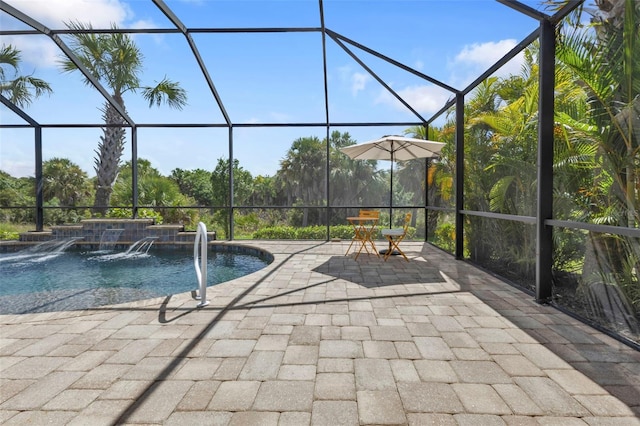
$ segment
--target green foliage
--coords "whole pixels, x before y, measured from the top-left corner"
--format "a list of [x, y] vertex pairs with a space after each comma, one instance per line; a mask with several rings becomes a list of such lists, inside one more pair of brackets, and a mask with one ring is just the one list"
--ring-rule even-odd
[[[216, 166], [214, 170], [211, 174], [212, 199], [213, 205], [220, 206], [229, 206], [231, 197], [229, 188], [230, 172], [230, 167], [228, 159], [219, 158]], [[238, 159], [234, 159], [233, 164], [234, 186], [234, 205], [246, 205], [253, 190], [253, 179], [250, 172], [241, 167]]]
[[250, 200], [252, 205], [263, 206], [267, 206], [274, 205], [277, 197], [277, 187], [276, 189], [277, 182], [275, 177], [257, 175], [253, 181], [253, 192]]
[[[341, 133], [335, 130], [330, 136], [330, 150], [329, 167], [331, 192], [330, 193], [331, 204], [335, 206], [344, 205], [379, 205], [388, 200], [388, 186], [389, 180], [388, 167], [377, 171], [377, 160], [353, 160], [339, 150], [342, 148], [356, 144], [356, 141], [352, 139], [348, 132]], [[318, 176], [318, 182], [324, 182], [324, 176]], [[324, 142], [322, 148], [326, 150]], [[400, 185], [395, 185], [396, 190]]]
[[19, 238], [20, 233], [15, 231], [7, 231], [0, 229], [0, 240], [18, 240]]
[[35, 222], [35, 210], [32, 208], [17, 209], [13, 208], [2, 209], [2, 207], [30, 206], [35, 205], [35, 186], [33, 178], [14, 178], [7, 173], [0, 170], [0, 221], [18, 223], [31, 223]]
[[262, 226], [262, 222], [257, 212], [253, 212], [248, 214], [239, 214], [234, 217], [234, 222], [235, 230], [236, 234], [241, 235], [250, 235], [256, 231]]
[[[161, 222], [186, 224], [197, 223], [198, 217], [197, 211], [184, 206], [194, 205], [195, 201], [181, 192], [177, 183], [172, 179], [164, 176], [145, 159], [138, 159], [138, 204], [142, 206], [153, 206], [157, 214], [154, 218], [159, 217]], [[127, 162], [123, 166], [116, 182], [111, 199], [112, 205], [124, 205], [131, 204], [132, 196], [132, 190], [131, 186], [132, 172], [131, 163]], [[145, 210], [140, 208], [139, 212]]]
[[33, 228], [33, 226], [24, 224], [18, 224], [10, 222], [0, 222], [0, 240], [18, 240], [21, 233], [27, 232]]
[[582, 259], [584, 258], [585, 238], [583, 233], [568, 229], [562, 228], [555, 228], [553, 232], [554, 249], [553, 262], [553, 270], [558, 271], [574, 273], [579, 271], [582, 266]]
[[72, 207], [78, 205], [88, 205], [91, 201], [92, 189], [92, 185], [86, 173], [76, 164], [65, 158], [57, 158], [57, 157], [43, 162], [43, 197], [45, 202], [56, 200], [58, 202], [53, 205], [67, 206]]
[[[302, 240], [325, 240], [327, 228], [319, 225], [303, 227], [299, 227], [285, 225], [281, 226], [274, 226], [261, 228], [253, 233], [252, 239], [265, 239]], [[353, 236], [354, 232], [352, 225], [337, 225], [330, 227], [330, 239], [350, 240]], [[410, 226], [407, 232], [407, 240], [409, 240], [416, 234], [416, 229]]]
[[[163, 219], [162, 215], [158, 212], [152, 209], [142, 208], [138, 209], [138, 213], [137, 217], [141, 219], [154, 219], [155, 224], [163, 224]], [[110, 208], [106, 217], [111, 218], [122, 218], [131, 219], [133, 216], [133, 210], [129, 208]]]
[[330, 238], [333, 239], [349, 240], [353, 237], [354, 233], [353, 227], [350, 225], [333, 225], [330, 229]]
[[294, 239], [295, 228], [290, 226], [272, 226], [270, 227], [265, 227], [253, 233], [251, 239]]
[[[263, 239], [306, 240], [325, 240], [327, 231], [326, 227], [322, 226], [296, 227], [292, 226], [275, 226], [262, 228], [253, 233], [252, 239]], [[353, 234], [352, 227], [347, 227], [351, 230], [349, 235]]]
[[295, 237], [294, 239], [305, 240], [325, 240], [326, 236], [327, 228], [324, 226], [314, 225], [316, 226], [311, 226], [296, 228]]
[[[576, 104], [583, 108], [565, 107], [557, 119], [562, 126], [562, 132], [556, 132], [562, 149], [575, 155], [565, 157], [571, 161], [565, 161], [564, 167], [558, 169], [560, 182], [564, 184], [556, 193], [576, 194], [561, 204], [564, 215], [599, 224], [636, 228], [640, 222], [640, 161], [640, 51], [638, 43], [640, 39], [640, 3], [633, 0], [621, 0], [617, 8], [609, 8], [605, 3], [597, 4], [599, 14], [598, 25], [594, 27], [575, 26], [562, 30], [565, 35], [556, 52], [557, 63], [572, 87], [577, 88], [582, 92]], [[582, 264], [580, 282], [581, 289], [590, 289], [604, 283], [604, 288], [618, 289], [634, 311], [635, 318], [640, 318], [640, 284], [638, 278], [640, 266], [639, 240], [589, 231], [585, 243], [580, 247]], [[597, 316], [599, 321], [609, 321], [601, 311]], [[606, 296], [593, 294], [596, 307], [601, 302], [597, 298]], [[566, 240], [559, 247], [566, 248]], [[611, 301], [604, 300], [605, 307]]]
[[455, 249], [455, 225], [450, 223], [443, 223], [437, 227], [434, 233], [434, 237], [433, 244], [450, 253], [453, 253]]
[[196, 225], [199, 220], [199, 212], [195, 209], [184, 207], [193, 204], [193, 200], [181, 194], [172, 200], [172, 204], [169, 205], [165, 204], [165, 207], [173, 207], [171, 208], [163, 208], [159, 207], [155, 209], [162, 214], [163, 222], [168, 223], [181, 224], [185, 225], [192, 224]]
[[45, 226], [79, 223], [83, 219], [89, 218], [92, 216], [88, 208], [68, 208], [62, 207], [58, 199], [54, 198], [44, 203], [45, 208], [43, 217]]
[[185, 170], [178, 168], [172, 171], [170, 177], [179, 187], [181, 192], [185, 195], [195, 199], [196, 203], [203, 206], [212, 204], [214, 199], [214, 193], [212, 185], [212, 173], [203, 169]]

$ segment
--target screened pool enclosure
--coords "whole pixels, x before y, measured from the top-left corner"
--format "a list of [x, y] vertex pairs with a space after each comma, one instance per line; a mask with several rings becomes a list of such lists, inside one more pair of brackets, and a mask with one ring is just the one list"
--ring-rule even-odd
[[[200, 220], [221, 239], [299, 239], [324, 241], [351, 237], [347, 218], [362, 208], [381, 210], [381, 224], [398, 225], [406, 213], [413, 213], [409, 238], [427, 242], [503, 277], [537, 300], [566, 311], [637, 348], [640, 343], [640, 3], [632, 0], [607, 1], [414, 1], [120, 1], [54, 9], [47, 2], [1, 1], [2, 73], [0, 140], [0, 223], [7, 229], [43, 231], [51, 226], [96, 217], [149, 218], [194, 229]], [[446, 143], [439, 157], [398, 162], [351, 160], [339, 149], [386, 135], [401, 135]]]

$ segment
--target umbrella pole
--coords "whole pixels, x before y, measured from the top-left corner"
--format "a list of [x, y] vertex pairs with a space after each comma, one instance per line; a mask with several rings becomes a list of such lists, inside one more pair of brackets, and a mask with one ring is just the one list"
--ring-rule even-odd
[[[389, 220], [389, 229], [393, 228], [392, 227], [392, 214], [393, 192], [393, 175], [394, 155], [393, 142], [392, 140], [391, 157], [390, 182], [390, 202], [389, 211], [390, 215]], [[378, 252], [383, 255], [392, 250], [392, 245], [389, 240], [389, 245], [388, 249], [382, 250]], [[393, 250], [391, 255], [399, 255], [401, 252]]]
[[392, 227], [392, 218], [393, 190], [393, 173], [394, 157], [393, 144], [392, 142], [391, 159], [390, 180], [390, 204], [389, 211], [390, 215], [389, 220], [389, 229], [393, 228]]

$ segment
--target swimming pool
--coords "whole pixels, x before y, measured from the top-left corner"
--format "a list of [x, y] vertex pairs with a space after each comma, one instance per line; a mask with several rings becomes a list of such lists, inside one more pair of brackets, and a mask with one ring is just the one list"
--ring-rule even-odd
[[[185, 250], [151, 250], [147, 252], [80, 251], [74, 250], [59, 252], [31, 252], [26, 250], [9, 254], [0, 254], [0, 314], [12, 314], [77, 310], [147, 299], [192, 291], [198, 288], [194, 267], [192, 253]], [[213, 249], [208, 252], [208, 267], [207, 286], [218, 284], [258, 271], [269, 264], [271, 260], [268, 256], [236, 246], [233, 250], [217, 251]]]

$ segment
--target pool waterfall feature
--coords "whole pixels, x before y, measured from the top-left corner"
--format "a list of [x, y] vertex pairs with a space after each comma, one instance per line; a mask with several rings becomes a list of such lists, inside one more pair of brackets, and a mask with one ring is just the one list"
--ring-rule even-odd
[[[153, 219], [86, 219], [77, 224], [61, 225], [52, 226], [50, 231], [22, 233], [16, 246], [26, 247], [31, 244], [54, 240], [61, 240], [69, 238], [79, 238], [75, 245], [89, 250], [110, 249], [125, 249], [137, 242], [146, 238], [154, 238], [154, 247], [181, 248], [190, 248], [196, 237], [197, 231], [185, 231], [184, 225], [176, 224], [156, 224]], [[207, 241], [216, 241], [216, 232], [207, 232]], [[0, 247], [0, 252], [10, 251], [10, 247], [3, 249], [3, 243]]]
[[104, 230], [101, 236], [100, 241], [99, 250], [106, 250], [113, 249], [119, 238], [124, 229], [117, 228], [113, 229], [108, 229]]

